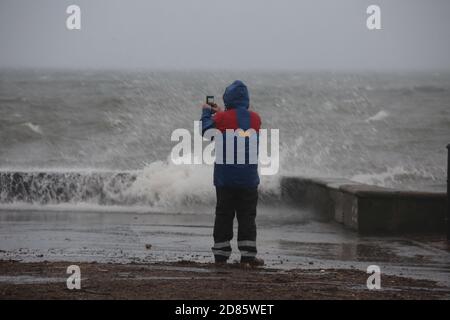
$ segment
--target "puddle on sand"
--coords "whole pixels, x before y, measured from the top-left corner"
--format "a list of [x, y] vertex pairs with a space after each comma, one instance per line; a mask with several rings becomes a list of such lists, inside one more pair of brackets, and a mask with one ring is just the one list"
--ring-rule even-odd
[[65, 283], [67, 279], [66, 278], [46, 277], [36, 276], [24, 275], [21, 275], [17, 276], [0, 276], [0, 283], [17, 284], [37, 284], [58, 283]]

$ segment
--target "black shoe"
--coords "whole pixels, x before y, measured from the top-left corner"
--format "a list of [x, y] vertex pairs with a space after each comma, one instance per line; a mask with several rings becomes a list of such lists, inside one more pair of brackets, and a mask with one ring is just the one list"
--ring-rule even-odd
[[255, 267], [263, 266], [264, 264], [264, 260], [259, 258], [241, 258], [241, 264], [246, 265], [244, 266]]

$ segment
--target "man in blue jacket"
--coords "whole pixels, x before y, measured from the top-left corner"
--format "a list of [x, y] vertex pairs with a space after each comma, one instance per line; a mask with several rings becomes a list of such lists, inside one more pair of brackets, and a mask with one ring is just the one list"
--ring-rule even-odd
[[[231, 164], [226, 161], [218, 161], [216, 151], [216, 162], [214, 168], [214, 182], [217, 200], [215, 216], [214, 233], [214, 245], [212, 249], [216, 263], [225, 263], [231, 255], [231, 249], [230, 242], [233, 237], [233, 224], [235, 215], [238, 221], [238, 247], [241, 254], [241, 263], [247, 263], [255, 266], [264, 264], [263, 260], [257, 258], [256, 237], [257, 232], [255, 223], [259, 181], [258, 170], [258, 164], [250, 161], [249, 150], [249, 137], [244, 134], [245, 140], [245, 163], [238, 164], [238, 160]], [[203, 105], [202, 116], [202, 133], [204, 134], [206, 130], [214, 128], [219, 130], [223, 135], [223, 159], [226, 158], [226, 129], [239, 130], [244, 133], [251, 129], [257, 135], [261, 126], [261, 119], [257, 113], [249, 110], [249, 94], [246, 85], [241, 81], [236, 81], [227, 87], [223, 96], [225, 107], [224, 111], [216, 105], [211, 106], [207, 104]], [[235, 135], [233, 139], [235, 143], [233, 158], [237, 158], [238, 149], [236, 141], [239, 135]]]

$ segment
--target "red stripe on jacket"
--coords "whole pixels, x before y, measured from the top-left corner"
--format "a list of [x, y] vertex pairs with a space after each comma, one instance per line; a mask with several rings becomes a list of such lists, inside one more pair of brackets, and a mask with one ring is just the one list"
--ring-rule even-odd
[[[235, 109], [232, 109], [216, 113], [213, 119], [215, 123], [215, 127], [223, 133], [225, 133], [226, 129], [231, 129], [235, 130], [240, 129], [237, 118], [237, 114]], [[256, 130], [254, 131], [259, 131], [261, 127], [261, 119], [258, 113], [249, 110], [250, 116], [250, 128]]]

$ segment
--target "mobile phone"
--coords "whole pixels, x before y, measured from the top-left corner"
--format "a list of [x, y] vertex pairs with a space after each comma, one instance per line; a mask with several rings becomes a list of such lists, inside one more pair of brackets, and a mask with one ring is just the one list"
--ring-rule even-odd
[[214, 96], [207, 96], [206, 99], [206, 104], [210, 105], [210, 106], [214, 105]]

